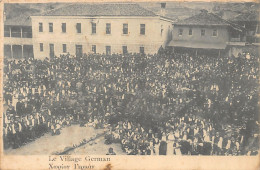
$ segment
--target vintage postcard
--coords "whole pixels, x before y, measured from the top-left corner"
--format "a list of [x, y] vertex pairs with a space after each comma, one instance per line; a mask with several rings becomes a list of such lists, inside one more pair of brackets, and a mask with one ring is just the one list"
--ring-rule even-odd
[[199, 1], [42, 1], [1, 1], [1, 8], [1, 91], [1, 154], [0, 169], [47, 169], [51, 170], [124, 169], [260, 169], [259, 156], [259, 52], [260, 40], [259, 3], [255, 1], [240, 2]]

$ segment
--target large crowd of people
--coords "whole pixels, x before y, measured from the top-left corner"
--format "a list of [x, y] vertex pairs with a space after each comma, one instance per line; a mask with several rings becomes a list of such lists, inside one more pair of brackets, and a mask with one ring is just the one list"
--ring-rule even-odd
[[75, 123], [81, 126], [91, 123], [97, 128], [103, 128], [105, 124], [109, 124], [110, 130], [106, 135], [106, 144], [115, 143], [120, 143], [124, 151], [129, 154], [158, 155], [190, 155], [212, 155], [253, 155], [258, 153], [259, 146], [258, 137], [259, 132], [258, 111], [258, 90], [259, 58], [258, 54], [243, 53], [236, 57], [215, 57], [203, 55], [195, 57], [189, 54], [169, 53], [161, 49], [158, 53], [153, 55], [135, 54], [114, 54], [110, 55], [98, 54], [90, 54], [79, 57], [68, 54], [52, 58], [47, 58], [43, 61], [34, 59], [12, 60], [4, 59], [4, 147], [17, 148], [47, 133], [58, 135], [62, 127]]

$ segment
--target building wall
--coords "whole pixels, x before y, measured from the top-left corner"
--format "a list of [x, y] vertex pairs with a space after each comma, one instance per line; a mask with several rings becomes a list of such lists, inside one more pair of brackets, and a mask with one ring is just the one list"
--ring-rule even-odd
[[[62, 53], [62, 44], [67, 44], [67, 50], [70, 54], [75, 55], [76, 45], [82, 45], [83, 53], [90, 53], [92, 45], [96, 45], [96, 53], [106, 53], [106, 46], [111, 46], [111, 53], [122, 53], [122, 46], [126, 46], [129, 53], [139, 53], [139, 49], [142, 45], [145, 49], [145, 53], [156, 53], [161, 45], [164, 46], [170, 39], [169, 37], [172, 30], [172, 23], [168, 21], [162, 20], [158, 17], [105, 17], [89, 18], [83, 17], [39, 16], [33, 16], [32, 19], [34, 54], [35, 58], [42, 59], [49, 56], [49, 45], [50, 43], [54, 44], [55, 55], [58, 56]], [[128, 35], [123, 35], [123, 24], [128, 22]], [[106, 23], [111, 23], [111, 34], [107, 35], [106, 32]], [[145, 35], [140, 35], [140, 24], [145, 24]], [[91, 22], [96, 22], [96, 34], [92, 34], [92, 29]], [[77, 33], [76, 28], [76, 23], [81, 23], [81, 33]], [[62, 33], [62, 29], [61, 27], [62, 23], [66, 23], [66, 33]], [[39, 22], [43, 22], [43, 32], [39, 32]], [[53, 23], [53, 33], [49, 32], [49, 23]], [[43, 52], [40, 51], [40, 43], [43, 43]]]
[[[190, 26], [174, 26], [172, 36], [174, 41], [185, 41], [197, 43], [227, 43], [229, 40], [229, 36], [227, 27], [214, 27], [198, 26], [194, 27]], [[212, 33], [214, 29], [217, 29], [217, 36], [212, 36]], [[201, 29], [205, 29], [205, 36], [201, 36]], [[183, 29], [183, 33], [180, 37], [179, 33], [179, 29]], [[189, 29], [192, 28], [192, 35], [189, 35]]]

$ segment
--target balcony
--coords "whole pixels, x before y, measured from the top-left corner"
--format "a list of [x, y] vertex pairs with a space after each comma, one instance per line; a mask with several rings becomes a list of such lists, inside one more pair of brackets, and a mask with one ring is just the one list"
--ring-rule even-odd
[[4, 37], [20, 38], [32, 38], [32, 31], [31, 27], [25, 27], [9, 26], [5, 26], [4, 29]]

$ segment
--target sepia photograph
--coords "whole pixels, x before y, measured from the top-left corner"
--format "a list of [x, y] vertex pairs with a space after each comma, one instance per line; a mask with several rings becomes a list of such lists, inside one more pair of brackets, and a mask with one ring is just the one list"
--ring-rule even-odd
[[[259, 53], [260, 37], [259, 4], [255, 2], [213, 2], [179, 1], [125, 2], [85, 2], [3, 3], [3, 12], [2, 105], [2, 147], [4, 156], [68, 155], [59, 159], [74, 159], [73, 155], [99, 155], [188, 156], [259, 156], [259, 79]], [[77, 169], [92, 169], [86, 166]], [[50, 165], [49, 169], [55, 169]]]

